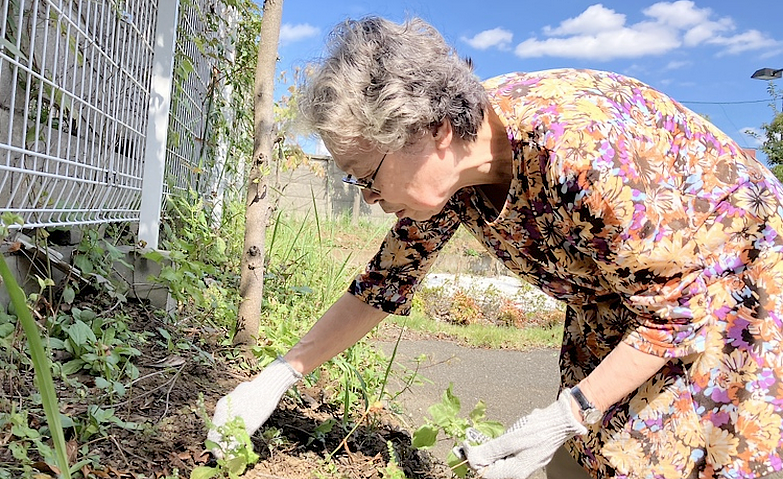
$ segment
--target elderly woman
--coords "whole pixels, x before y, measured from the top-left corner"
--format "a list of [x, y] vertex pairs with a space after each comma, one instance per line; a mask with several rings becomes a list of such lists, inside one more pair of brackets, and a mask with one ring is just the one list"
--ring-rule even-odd
[[365, 270], [292, 350], [218, 403], [214, 423], [223, 424], [230, 415], [242, 416], [251, 434], [268, 418], [284, 392], [297, 380], [360, 339], [388, 314], [407, 314], [415, 290], [442, 247], [461, 224], [518, 275], [568, 304], [561, 355], [561, 392], [552, 405], [522, 418], [498, 439], [479, 438], [459, 450], [483, 478], [524, 478], [556, 457], [548, 469], [549, 477], [575, 477], [572, 466], [584, 476], [633, 478], [760, 477], [783, 468], [779, 451], [783, 421], [782, 351], [783, 275], [783, 191], [770, 172], [704, 119], [637, 80], [608, 72], [567, 70], [507, 74], [481, 83], [434, 29], [416, 18], [400, 25], [375, 17], [342, 23], [331, 35], [328, 55], [312, 72], [300, 98], [303, 115], [348, 175], [345, 181], [363, 189], [364, 198], [400, 218]]

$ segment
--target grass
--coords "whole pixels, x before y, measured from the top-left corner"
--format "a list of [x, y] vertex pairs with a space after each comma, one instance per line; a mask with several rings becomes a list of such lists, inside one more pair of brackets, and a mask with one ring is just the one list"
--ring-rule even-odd
[[391, 316], [387, 321], [399, 327], [406, 326], [409, 330], [427, 335], [444, 335], [451, 339], [469, 346], [482, 348], [526, 350], [541, 348], [552, 348], [561, 346], [562, 326], [549, 327], [532, 327], [520, 328], [492, 326], [485, 324], [455, 325], [436, 321], [426, 316], [421, 312], [414, 309], [408, 319], [398, 316]]

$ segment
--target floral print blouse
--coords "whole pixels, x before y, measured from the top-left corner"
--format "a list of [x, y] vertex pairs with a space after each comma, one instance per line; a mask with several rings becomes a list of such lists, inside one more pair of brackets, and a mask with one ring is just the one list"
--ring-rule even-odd
[[783, 421], [783, 256], [783, 190], [773, 175], [706, 120], [638, 80], [607, 72], [564, 69], [496, 77], [485, 82], [492, 106], [505, 124], [514, 152], [514, 176], [504, 207], [498, 212], [476, 186], [458, 191], [441, 213], [423, 223], [401, 218], [386, 237], [378, 253], [349, 290], [367, 303], [393, 314], [407, 314], [416, 288], [440, 250], [461, 223], [515, 273], [568, 305], [560, 360], [562, 387], [572, 386], [589, 374], [620, 341], [647, 353], [671, 359], [668, 364], [631, 395], [609, 409], [602, 422], [566, 445], [593, 477], [644, 478], [755, 478], [783, 469], [779, 451]]

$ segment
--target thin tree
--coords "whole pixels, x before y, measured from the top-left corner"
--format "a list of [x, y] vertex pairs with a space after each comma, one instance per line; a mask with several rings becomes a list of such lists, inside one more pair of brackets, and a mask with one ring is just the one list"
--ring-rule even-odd
[[250, 344], [256, 340], [259, 331], [260, 317], [263, 295], [264, 262], [265, 252], [265, 232], [269, 211], [268, 182], [266, 175], [268, 171], [276, 138], [274, 131], [274, 80], [283, 4], [283, 0], [265, 0], [263, 4], [263, 13], [254, 88], [254, 145], [247, 186], [246, 220], [243, 255], [241, 262], [240, 294], [242, 298], [238, 309], [237, 326], [234, 344]]
[[751, 130], [744, 132], [762, 142], [760, 149], [767, 157], [767, 162], [771, 170], [780, 181], [783, 182], [783, 108], [779, 111], [777, 105], [779, 100], [783, 99], [783, 91], [777, 89], [772, 81], [770, 81], [767, 90], [772, 100], [770, 106], [773, 112], [773, 117], [771, 123], [764, 123], [761, 128], [763, 133], [758, 133]]

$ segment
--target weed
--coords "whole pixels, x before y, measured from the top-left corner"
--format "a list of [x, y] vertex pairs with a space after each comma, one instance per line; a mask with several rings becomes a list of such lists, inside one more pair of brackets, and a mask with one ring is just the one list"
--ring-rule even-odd
[[[459, 398], [454, 395], [452, 383], [444, 393], [441, 401], [429, 407], [428, 412], [431, 417], [427, 419], [427, 423], [416, 430], [413, 436], [413, 445], [419, 448], [426, 449], [434, 446], [437, 441], [438, 435], [442, 432], [455, 446], [462, 443], [466, 437], [466, 429], [471, 426], [489, 437], [497, 437], [505, 431], [502, 423], [486, 420], [486, 406], [481, 400], [466, 417], [460, 417], [461, 405]], [[460, 477], [464, 477], [467, 472], [467, 467], [453, 452], [449, 452], [447, 463], [451, 466], [454, 473]]]
[[[18, 463], [18, 468], [24, 475], [32, 472], [33, 461], [31, 458], [33, 451], [37, 452], [49, 462], [55, 463], [54, 452], [46, 443], [46, 437], [42, 435], [40, 431], [31, 427], [31, 418], [26, 410], [20, 410], [14, 405], [10, 405], [10, 413], [0, 413], [0, 430], [9, 430], [12, 440], [8, 443], [8, 447], [13, 457]], [[6, 474], [10, 474], [11, 470], [6, 470]]]
[[143, 427], [137, 423], [123, 421], [115, 415], [115, 410], [112, 408], [102, 408], [94, 404], [88, 406], [86, 420], [75, 422], [69, 421], [69, 425], [73, 427], [80, 442], [85, 442], [94, 436], [108, 437], [111, 427], [116, 426], [131, 430], [139, 430]]
[[451, 280], [446, 280], [435, 286], [424, 286], [414, 302], [414, 307], [433, 319], [445, 323], [465, 326], [484, 323], [493, 326], [523, 328], [534, 327], [553, 328], [562, 325], [564, 318], [564, 308], [560, 305], [553, 306], [553, 301], [530, 285], [522, 284], [515, 293], [511, 294], [502, 292], [493, 285], [479, 286], [487, 281], [480, 277], [474, 284], [474, 278], [469, 276], [459, 276]]
[[404, 473], [398, 464], [398, 460], [397, 455], [392, 442], [387, 440], [387, 446], [389, 457], [386, 467], [381, 471], [382, 479], [407, 479]]
[[[214, 226], [211, 212], [193, 191], [171, 197], [168, 203], [172, 211], [163, 225], [162, 246], [167, 252], [166, 256], [157, 251], [147, 251], [143, 257], [161, 264], [161, 271], [158, 276], [151, 279], [167, 287], [178, 306], [179, 314], [193, 315], [192, 322], [217, 329], [232, 329], [236, 321], [236, 313], [239, 302], [238, 273], [238, 260], [241, 256], [241, 246], [235, 237], [240, 235], [221, 235], [222, 230], [241, 232], [244, 226], [239, 223], [241, 215], [226, 214], [222, 224]], [[228, 212], [234, 212], [235, 206], [227, 205]], [[226, 338], [225, 343], [230, 345], [230, 338]]]
[[[51, 372], [51, 362], [45, 351], [38, 326], [34, 320], [26, 302], [25, 296], [8, 267], [4, 256], [0, 254], [0, 275], [7, 290], [16, 313], [25, 333], [30, 351], [30, 356], [34, 367], [36, 380], [41, 392], [41, 398], [43, 405], [54, 447], [54, 454], [42, 443], [36, 443], [37, 449], [43, 456], [51, 459], [57, 464], [61, 471], [64, 479], [71, 479], [69, 463], [65, 446], [65, 440], [59, 410], [59, 400], [56, 393]], [[23, 432], [26, 437], [32, 440], [40, 438], [31, 437], [25, 425], [17, 424], [17, 431]], [[9, 218], [4, 215], [0, 229], [0, 236], [4, 238], [7, 234], [5, 227]], [[27, 450], [12, 450], [13, 455], [27, 458]]]
[[120, 316], [109, 318], [100, 317], [93, 310], [74, 308], [67, 314], [61, 314], [49, 324], [51, 349], [65, 351], [72, 359], [64, 364], [61, 369], [62, 373], [68, 375], [84, 370], [100, 377], [100, 382], [96, 381], [98, 386], [120, 396], [124, 395], [124, 387], [120, 379], [127, 378], [131, 380], [138, 378], [138, 370], [131, 360], [141, 354], [139, 350], [130, 345], [139, 341], [139, 336], [127, 330], [129, 318]]
[[[191, 472], [190, 479], [211, 479], [215, 478], [226, 479], [237, 479], [244, 473], [247, 467], [256, 463], [260, 457], [253, 450], [253, 445], [245, 427], [243, 419], [237, 416], [228, 421], [223, 425], [215, 429], [223, 438], [233, 438], [225, 444], [220, 444], [207, 440], [206, 447], [213, 451], [219, 451], [216, 466], [198, 466]], [[205, 410], [203, 397], [199, 397], [198, 411], [209, 428], [215, 427]]]
[[[125, 261], [125, 254], [104, 238], [112, 236], [99, 228], [87, 228], [82, 231], [83, 237], [74, 253], [73, 262], [74, 266], [79, 270], [82, 278], [89, 278], [93, 286], [118, 302], [122, 303], [127, 300], [110, 281], [114, 263], [122, 263], [128, 270], [133, 267]], [[61, 303], [70, 304], [81, 289], [82, 283], [71, 277], [64, 287], [61, 297]]]

